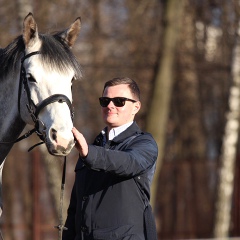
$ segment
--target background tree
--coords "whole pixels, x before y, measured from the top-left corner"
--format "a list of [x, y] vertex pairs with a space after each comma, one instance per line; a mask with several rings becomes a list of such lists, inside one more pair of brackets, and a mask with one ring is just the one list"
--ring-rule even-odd
[[[226, 115], [226, 121], [225, 130], [223, 138], [222, 151], [220, 157], [220, 161], [221, 167], [219, 173], [219, 180], [217, 200], [216, 207], [216, 215], [214, 231], [214, 236], [218, 238], [224, 238], [229, 236], [231, 220], [231, 216], [234, 184], [235, 171], [239, 133], [240, 107], [240, 38], [239, 34], [240, 30], [240, 23], [239, 21], [236, 30], [236, 34], [235, 45], [233, 48], [231, 71], [232, 75], [232, 86], [230, 87], [229, 100], [229, 109]], [[237, 14], [239, 13], [239, 6], [240, 5], [236, 4]]]
[[[31, 6], [40, 32], [50, 32], [64, 29], [80, 15], [82, 20], [80, 36], [73, 49], [83, 68], [83, 80], [73, 83], [73, 95], [75, 110], [74, 124], [86, 137], [90, 143], [104, 126], [100, 114], [98, 98], [102, 93], [102, 87], [105, 81], [117, 76], [127, 76], [137, 80], [142, 91], [142, 108], [137, 118], [138, 123], [142, 129], [150, 131], [157, 140], [159, 147], [159, 157], [152, 198], [158, 225], [159, 239], [208, 238], [214, 236], [215, 207], [218, 187], [218, 173], [220, 169], [222, 143], [226, 124], [226, 114], [230, 110], [228, 102], [233, 81], [233, 63], [238, 25], [238, 1], [194, 0], [175, 1], [155, 0], [123, 1], [111, 0], [92, 1], [82, 0], [32, 1], [24, 6]], [[57, 231], [52, 227], [58, 223], [58, 200], [60, 193], [62, 159], [47, 157], [44, 146], [34, 149], [31, 153], [27, 153], [27, 149], [39, 140], [33, 136], [31, 138], [15, 145], [6, 162], [3, 173], [4, 211], [0, 223], [5, 239], [32, 240], [57, 238]], [[20, 8], [20, 0], [0, 0], [0, 31], [0, 46], [4, 47], [22, 32], [22, 21], [30, 9]], [[232, 203], [231, 217], [227, 220], [230, 227], [228, 236], [240, 236], [238, 219], [240, 210], [238, 206], [239, 158], [239, 151], [237, 151], [235, 174], [231, 169], [229, 174], [234, 174], [233, 198], [229, 196], [227, 204]], [[78, 156], [77, 151], [73, 150], [67, 160], [67, 176], [65, 196], [65, 215], [74, 179], [74, 169]], [[237, 129], [233, 133], [238, 134]]]
[[161, 56], [159, 59], [159, 63], [154, 84], [153, 92], [152, 97], [150, 103], [150, 108], [148, 113], [147, 122], [147, 130], [152, 133], [153, 133], [159, 147], [159, 151], [156, 170], [154, 180], [152, 186], [152, 193], [153, 191], [152, 201], [153, 209], [155, 206], [156, 195], [158, 179], [160, 173], [162, 160], [165, 144], [166, 127], [169, 115], [170, 107], [170, 103], [172, 92], [172, 88], [174, 76], [175, 57], [179, 31], [181, 30], [180, 25], [181, 20], [184, 13], [184, 6], [186, 1], [177, 1], [171, 0], [166, 2], [166, 13], [165, 20], [166, 24], [165, 29], [163, 33], [163, 40], [161, 52]]

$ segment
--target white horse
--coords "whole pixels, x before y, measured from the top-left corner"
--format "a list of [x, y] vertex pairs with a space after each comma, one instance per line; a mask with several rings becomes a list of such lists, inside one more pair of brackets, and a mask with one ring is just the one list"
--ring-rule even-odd
[[[34, 130], [45, 143], [50, 154], [60, 156], [65, 156], [69, 154], [74, 144], [74, 138], [71, 130], [73, 126], [72, 119], [73, 115], [71, 86], [74, 79], [78, 79], [82, 76], [80, 66], [70, 49], [73, 45], [80, 31], [81, 25], [80, 18], [78, 18], [72, 23], [68, 29], [54, 34], [39, 34], [36, 23], [31, 12], [24, 18], [23, 27], [23, 34], [17, 38], [5, 48], [0, 50], [0, 150], [0, 191], [2, 184], [2, 171], [5, 159], [16, 140], [24, 128], [26, 124], [34, 125]], [[0, 217], [2, 212], [2, 197], [0, 193]]]

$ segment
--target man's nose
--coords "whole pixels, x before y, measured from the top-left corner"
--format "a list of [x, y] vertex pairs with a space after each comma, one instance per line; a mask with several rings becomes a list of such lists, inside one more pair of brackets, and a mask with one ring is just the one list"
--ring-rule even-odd
[[107, 107], [111, 108], [115, 106], [112, 100], [111, 100], [108, 105]]

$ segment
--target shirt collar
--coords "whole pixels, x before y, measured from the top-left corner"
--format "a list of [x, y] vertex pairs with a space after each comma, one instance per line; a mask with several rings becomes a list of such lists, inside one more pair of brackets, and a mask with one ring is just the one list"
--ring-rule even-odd
[[[121, 126], [113, 128], [109, 131], [108, 137], [108, 141], [109, 139], [110, 141], [124, 131], [131, 125], [132, 125], [133, 121], [128, 123], [127, 123]], [[102, 130], [102, 134], [106, 136], [106, 134], [105, 130], [106, 129]]]

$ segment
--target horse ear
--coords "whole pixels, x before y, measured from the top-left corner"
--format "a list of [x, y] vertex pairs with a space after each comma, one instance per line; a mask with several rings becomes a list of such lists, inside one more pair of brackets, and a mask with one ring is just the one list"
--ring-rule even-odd
[[23, 24], [23, 39], [25, 43], [26, 47], [29, 47], [33, 45], [35, 41], [34, 40], [38, 39], [38, 32], [37, 25], [33, 17], [33, 15], [34, 14], [30, 13], [25, 17]]
[[66, 41], [70, 48], [71, 47], [74, 45], [74, 44], [80, 32], [81, 26], [81, 19], [79, 16], [70, 26], [69, 28], [64, 31], [61, 35], [62, 38]]

